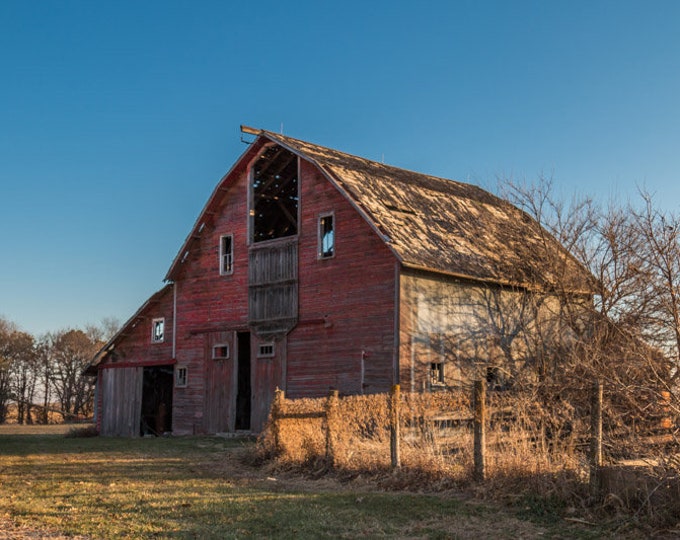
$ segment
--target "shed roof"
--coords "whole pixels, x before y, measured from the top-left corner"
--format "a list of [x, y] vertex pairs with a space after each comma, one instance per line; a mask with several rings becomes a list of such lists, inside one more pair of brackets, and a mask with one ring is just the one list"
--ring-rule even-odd
[[133, 316], [129, 318], [104, 346], [96, 353], [91, 361], [83, 370], [83, 374], [88, 375], [96, 375], [96, 368], [115, 347], [118, 343], [128, 335], [136, 325], [148, 315], [149, 309], [157, 304], [168, 294], [173, 290], [173, 284], [166, 284], [163, 288], [157, 291], [143, 303]]

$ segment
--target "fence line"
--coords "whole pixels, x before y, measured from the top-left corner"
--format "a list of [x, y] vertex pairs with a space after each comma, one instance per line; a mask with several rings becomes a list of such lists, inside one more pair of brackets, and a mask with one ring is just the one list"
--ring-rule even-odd
[[486, 429], [487, 423], [486, 419], [487, 415], [486, 406], [486, 381], [482, 379], [474, 381], [473, 394], [474, 428], [474, 478], [481, 483], [485, 478], [486, 446]]
[[602, 465], [602, 447], [603, 425], [603, 387], [602, 382], [598, 380], [593, 385], [591, 392], [591, 431], [589, 459], [589, 487], [591, 497], [596, 498], [600, 495], [600, 473]]
[[[486, 479], [487, 444], [487, 428], [493, 418], [506, 418], [513, 413], [506, 407], [499, 407], [488, 409], [486, 399], [486, 380], [475, 380], [471, 398], [473, 415], [456, 413], [440, 414], [426, 418], [425, 415], [413, 418], [421, 426], [426, 426], [428, 420], [435, 425], [439, 422], [446, 425], [472, 423], [473, 427], [473, 476], [478, 482]], [[337, 442], [341, 434], [340, 398], [337, 390], [331, 390], [321, 411], [297, 413], [286, 412], [285, 395], [282, 390], [277, 389], [272, 403], [270, 427], [276, 454], [280, 455], [284, 449], [282, 424], [289, 420], [322, 419], [325, 432], [325, 457], [327, 465], [334, 468], [337, 464], [338, 449]], [[588, 454], [590, 477], [590, 489], [593, 496], [598, 496], [600, 471], [602, 466], [602, 409], [603, 389], [602, 382], [598, 381], [593, 385], [591, 399], [590, 448]], [[388, 401], [390, 444], [390, 462], [393, 469], [401, 468], [401, 442], [402, 436], [400, 429], [403, 404], [399, 385], [394, 385], [390, 391]]]

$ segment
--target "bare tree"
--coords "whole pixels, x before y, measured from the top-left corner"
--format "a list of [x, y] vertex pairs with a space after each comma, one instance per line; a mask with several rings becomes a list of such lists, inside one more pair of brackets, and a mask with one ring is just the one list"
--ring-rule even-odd
[[35, 346], [33, 336], [25, 332], [15, 331], [9, 337], [9, 353], [12, 360], [11, 367], [11, 382], [12, 398], [15, 402], [17, 407], [17, 420], [18, 424], [32, 423], [32, 417], [31, 410], [35, 393], [38, 373], [36, 361]]
[[31, 407], [36, 388], [35, 349], [33, 337], [29, 334], [21, 331], [12, 323], [2, 319], [0, 323], [0, 421], [6, 421], [9, 401], [16, 402], [17, 420], [20, 424], [32, 422]]
[[52, 407], [52, 401], [53, 383], [52, 379], [54, 368], [54, 344], [56, 336], [50, 332], [40, 337], [36, 343], [36, 366], [39, 381], [38, 383], [39, 391], [42, 401], [37, 420], [39, 423], [48, 424], [50, 417], [49, 412]]
[[643, 203], [641, 210], [632, 209], [634, 231], [639, 236], [641, 248], [636, 254], [635, 261], [639, 268], [638, 272], [644, 280], [644, 288], [641, 293], [645, 309], [642, 319], [644, 335], [651, 340], [672, 359], [674, 366], [673, 381], [680, 376], [678, 369], [680, 365], [680, 217], [670, 212], [663, 212], [654, 207], [652, 195], [643, 191], [641, 196]]
[[[564, 267], [559, 260], [551, 261], [555, 268], [552, 289], [561, 300], [559, 331], [551, 348], [560, 353], [554, 361], [559, 364], [560, 385], [574, 385], [573, 400], [594, 379], [604, 380], [608, 390], [608, 421], [624, 429], [638, 422], [653, 426], [658, 405], [667, 400], [664, 393], [672, 389], [676, 377], [680, 347], [680, 223], [676, 216], [659, 211], [648, 194], [642, 193], [642, 207], [612, 203], [603, 208], [586, 199], [575, 200], [567, 206], [555, 197], [550, 180], [541, 179], [536, 186], [506, 183], [503, 190], [508, 198], [535, 218], [546, 232], [556, 237], [593, 276], [590, 284], [593, 300], [574, 303], [569, 277], [560, 273]], [[676, 369], [668, 368], [670, 360]], [[542, 260], [549, 260], [547, 251]]]
[[85, 332], [90, 339], [94, 342], [100, 342], [103, 344], [110, 340], [118, 331], [120, 329], [121, 325], [120, 321], [114, 317], [106, 317], [101, 320], [99, 324], [89, 324], [85, 326]]
[[10, 355], [9, 338], [11, 334], [15, 329], [14, 325], [5, 319], [0, 318], [0, 423], [5, 423], [8, 412], [8, 407], [11, 397], [11, 374], [12, 360]]
[[59, 400], [63, 414], [67, 417], [91, 414], [93, 405], [94, 383], [89, 377], [83, 376], [82, 372], [89, 362], [100, 344], [92, 340], [82, 330], [68, 330], [59, 332], [54, 335], [53, 350], [52, 387], [56, 396]]

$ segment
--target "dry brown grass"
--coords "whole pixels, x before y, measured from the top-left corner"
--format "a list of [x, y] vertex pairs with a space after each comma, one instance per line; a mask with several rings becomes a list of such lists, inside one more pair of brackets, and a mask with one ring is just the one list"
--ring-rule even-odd
[[[471, 477], [473, 440], [470, 425], [472, 414], [469, 397], [462, 392], [443, 392], [428, 394], [406, 394], [401, 397], [401, 462], [403, 471], [418, 471], [430, 481], [438, 479], [442, 485], [468, 483]], [[491, 410], [500, 413], [493, 417], [488, 437], [488, 470], [491, 477], [520, 476], [549, 473], [581, 465], [575, 451], [578, 434], [572, 421], [570, 429], [558, 429], [547, 421], [549, 415], [538, 404], [522, 402], [505, 396], [491, 403]], [[390, 421], [389, 396], [384, 394], [345, 397], [339, 400], [337, 412], [332, 423], [332, 465], [336, 470], [351, 474], [384, 472], [390, 468]], [[327, 406], [327, 398], [284, 400], [278, 423], [278, 452], [271, 431], [266, 431], [261, 441], [261, 448], [276, 456], [279, 465], [288, 466], [328, 463], [327, 420], [322, 416]]]
[[675, 473], [652, 474], [647, 484], [649, 489], [632, 497], [618, 496], [614, 485], [607, 486], [600, 499], [593, 499], [588, 492], [588, 419], [568, 403], [558, 400], [548, 402], [530, 394], [489, 393], [488, 404], [490, 419], [487, 435], [486, 481], [477, 484], [472, 480], [473, 456], [472, 413], [469, 394], [462, 392], [442, 392], [427, 394], [402, 394], [400, 413], [401, 447], [401, 468], [395, 472], [390, 467], [390, 419], [389, 396], [385, 394], [345, 397], [338, 400], [336, 412], [331, 419], [330, 448], [327, 432], [329, 422], [324, 415], [329, 399], [284, 400], [277, 426], [278, 452], [271, 428], [260, 439], [261, 453], [275, 457], [276, 466], [315, 475], [332, 471], [340, 477], [354, 478], [361, 476], [372, 477], [381, 487], [417, 491], [440, 491], [455, 488], [471, 489], [482, 499], [499, 499], [519, 503], [527, 499], [549, 501], [566, 512], [581, 511], [610, 517], [612, 505], [628, 519], [642, 515], [664, 526], [672, 526], [673, 512], [680, 516], [676, 468]]

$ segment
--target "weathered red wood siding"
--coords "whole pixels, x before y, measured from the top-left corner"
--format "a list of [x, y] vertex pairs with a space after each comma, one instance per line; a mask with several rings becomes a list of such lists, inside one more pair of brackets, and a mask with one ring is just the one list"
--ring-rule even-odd
[[[125, 330], [122, 338], [111, 353], [110, 352], [98, 367], [97, 418], [98, 429], [102, 430], [102, 416], [106, 407], [118, 407], [120, 402], [130, 402], [138, 399], [136, 387], [128, 387], [124, 384], [112, 386], [104, 384], [103, 370], [114, 369], [124, 369], [139, 366], [166, 365], [173, 363], [172, 348], [173, 330], [173, 296], [172, 287], [167, 287], [162, 293], [155, 297], [146, 308], [138, 314], [138, 319], [131, 322]], [[152, 343], [152, 321], [156, 318], [164, 318], [164, 342]], [[116, 394], [108, 395], [112, 392]]]
[[[250, 346], [251, 429], [258, 432], [264, 427], [275, 388], [283, 387], [291, 397], [326, 395], [330, 387], [349, 394], [385, 391], [396, 380], [395, 307], [397, 293], [396, 258], [356, 210], [313, 164], [300, 160], [300, 221], [298, 229], [299, 303], [298, 325], [286, 336], [276, 340], [274, 357], [258, 357], [259, 344], [270, 341], [251, 333]], [[173, 388], [173, 434], [211, 433], [234, 430], [238, 368], [237, 332], [248, 332], [248, 171], [240, 164], [222, 183], [217, 192], [220, 197], [203, 215], [203, 226], [180, 269], [174, 272], [176, 303], [176, 367], [187, 367], [187, 386]], [[318, 215], [334, 212], [335, 236], [335, 256], [330, 259], [318, 260]], [[220, 236], [233, 234], [233, 274], [224, 276], [219, 273]], [[125, 347], [153, 353], [149, 327], [139, 339], [125, 337]], [[158, 351], [172, 345], [172, 294], [163, 304], [167, 339]], [[212, 347], [217, 341], [230, 344], [230, 358], [216, 362], [212, 360]]]
[[[234, 336], [234, 332], [223, 331], [225, 332], [213, 332], [206, 334], [205, 367], [205, 378], [204, 421], [205, 431], [209, 433], [229, 432], [234, 430], [234, 409], [233, 396], [236, 389], [234, 377], [235, 372], [234, 365], [237, 359]], [[213, 358], [213, 348], [217, 345], [226, 345], [229, 349], [228, 358], [218, 359]]]
[[[233, 414], [231, 390], [235, 355], [217, 365], [212, 363], [211, 346], [216, 338], [211, 333], [247, 330], [248, 256], [247, 235], [247, 175], [239, 172], [234, 179], [227, 179], [221, 203], [214, 214], [208, 216], [199, 241], [193, 247], [188, 259], [184, 263], [181, 275], [176, 281], [177, 291], [177, 363], [188, 368], [187, 387], [175, 389], [175, 402], [177, 406], [173, 408], [173, 432], [177, 434], [210, 433], [220, 431]], [[233, 234], [233, 274], [219, 275], [220, 236]], [[221, 415], [228, 420], [216, 420]], [[235, 346], [232, 342], [232, 354]]]
[[[395, 257], [356, 210], [321, 173], [316, 167], [303, 160], [301, 164], [301, 218], [299, 242], [299, 324], [288, 336], [285, 389], [290, 397], [325, 396], [331, 387], [347, 394], [378, 392], [387, 390], [394, 380], [395, 340]], [[333, 258], [318, 260], [317, 224], [320, 213], [334, 212], [335, 254]]]

